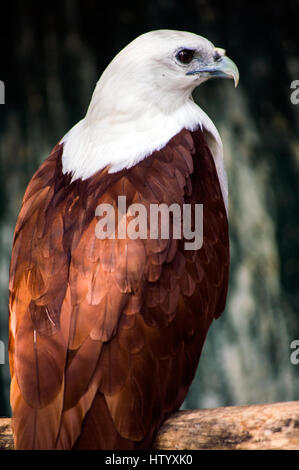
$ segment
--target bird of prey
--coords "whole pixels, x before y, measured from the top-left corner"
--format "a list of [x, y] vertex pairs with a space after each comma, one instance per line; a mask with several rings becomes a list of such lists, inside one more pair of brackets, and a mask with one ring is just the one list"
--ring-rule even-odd
[[[26, 190], [15, 230], [10, 270], [10, 331], [9, 346], [14, 440], [16, 449], [150, 449], [163, 421], [181, 405], [193, 380], [209, 326], [224, 311], [229, 277], [229, 245], [227, 207], [228, 194], [221, 139], [211, 120], [192, 98], [193, 90], [207, 80], [216, 77], [233, 78], [236, 86], [239, 78], [238, 69], [222, 49], [216, 47], [208, 40], [193, 33], [170, 30], [156, 30], [141, 35], [118, 53], [102, 74], [96, 86], [85, 117], [62, 138], [32, 178]], [[194, 234], [196, 227], [196, 208], [202, 206], [203, 230], [201, 246], [185, 246], [191, 240], [183, 233], [180, 238], [173, 235], [177, 218], [169, 211], [169, 236], [161, 236], [162, 217], [160, 212], [155, 229], [147, 225], [143, 236], [138, 236], [138, 225], [130, 234], [123, 230], [134, 220], [134, 210], [118, 211], [119, 198], [129, 207], [143, 206], [148, 212], [153, 207], [190, 207], [189, 222]], [[108, 235], [109, 217], [107, 207], [115, 209], [119, 229]], [[106, 220], [106, 236], [96, 234], [102, 220]]]

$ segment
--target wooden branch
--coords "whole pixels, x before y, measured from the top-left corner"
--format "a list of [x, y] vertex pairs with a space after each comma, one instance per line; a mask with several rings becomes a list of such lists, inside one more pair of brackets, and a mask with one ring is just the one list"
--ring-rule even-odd
[[156, 449], [198, 450], [202, 449], [232, 450], [299, 449], [299, 401], [259, 405], [227, 407], [189, 411], [181, 411], [174, 414], [163, 425], [158, 435], [155, 445]]
[[[208, 450], [212, 449], [223, 450], [234, 450], [295, 449], [299, 450], [299, 401], [289, 402], [259, 405], [224, 407], [212, 409], [181, 411], [173, 414], [164, 424], [158, 434], [154, 447], [157, 450]], [[0, 418], [0, 450], [13, 449], [13, 443], [10, 418]]]
[[11, 419], [9, 418], [0, 418], [0, 450], [12, 450], [13, 448], [13, 439], [11, 425]]

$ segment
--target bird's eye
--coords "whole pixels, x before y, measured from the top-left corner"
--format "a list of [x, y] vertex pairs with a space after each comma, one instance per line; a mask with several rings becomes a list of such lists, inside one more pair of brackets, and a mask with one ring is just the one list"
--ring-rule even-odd
[[185, 64], [189, 64], [192, 60], [194, 55], [194, 51], [192, 50], [186, 49], [182, 49], [184, 50], [179, 51], [176, 57], [181, 63]]

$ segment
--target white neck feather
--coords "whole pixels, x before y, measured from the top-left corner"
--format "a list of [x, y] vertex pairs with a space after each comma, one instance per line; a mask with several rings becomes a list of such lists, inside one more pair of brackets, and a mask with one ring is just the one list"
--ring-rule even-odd
[[[62, 160], [63, 173], [72, 173], [72, 181], [79, 179], [87, 179], [105, 167], [109, 166], [109, 174], [133, 166], [154, 152], [164, 147], [168, 141], [184, 128], [193, 131], [200, 127], [206, 135], [214, 159], [225, 204], [227, 209], [227, 181], [223, 161], [223, 154], [221, 138], [215, 126], [211, 120], [201, 108], [195, 104], [192, 98], [186, 98], [180, 103], [169, 102], [173, 105], [167, 107], [158, 100], [150, 100], [138, 99], [138, 93], [129, 92], [125, 97], [116, 92], [113, 96], [106, 89], [105, 82], [102, 77], [97, 85], [88, 110], [86, 117], [80, 121], [65, 135], [61, 141], [64, 145]], [[129, 96], [136, 96], [135, 100], [129, 99]], [[162, 105], [152, 105], [156, 102]]]

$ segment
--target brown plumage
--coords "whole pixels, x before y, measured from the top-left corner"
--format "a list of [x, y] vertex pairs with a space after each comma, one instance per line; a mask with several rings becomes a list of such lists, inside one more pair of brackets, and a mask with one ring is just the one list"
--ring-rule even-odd
[[[15, 230], [10, 273], [10, 335], [11, 399], [15, 444], [17, 449], [135, 449], [150, 448], [153, 438], [164, 419], [180, 407], [192, 382], [208, 329], [213, 319], [219, 316], [224, 309], [228, 283], [229, 261], [228, 221], [214, 162], [202, 130], [190, 132], [184, 129], [164, 147], [130, 169], [111, 174], [104, 169], [88, 179], [71, 182], [70, 175], [63, 175], [61, 159], [63, 145], [58, 144], [29, 183]], [[133, 202], [141, 202], [147, 207], [152, 203], [203, 203], [203, 247], [196, 251], [184, 251], [184, 240], [118, 239], [99, 240], [95, 234], [96, 219], [95, 210], [100, 203], [109, 203], [116, 206], [118, 195], [126, 195], [128, 207]]]

